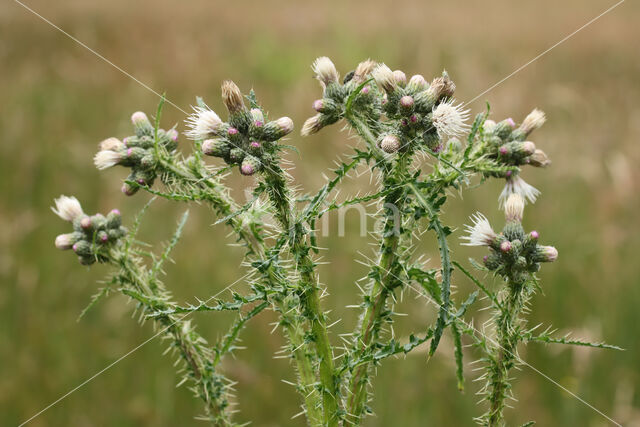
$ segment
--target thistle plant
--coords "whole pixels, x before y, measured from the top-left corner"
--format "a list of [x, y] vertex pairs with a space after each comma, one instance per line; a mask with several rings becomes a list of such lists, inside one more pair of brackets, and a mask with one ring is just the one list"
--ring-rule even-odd
[[[245, 96], [233, 81], [223, 82], [222, 99], [229, 113], [225, 121], [199, 97], [193, 113], [186, 120], [186, 136], [193, 141], [186, 156], [179, 148], [177, 128], [161, 129], [162, 101], [152, 122], [142, 111], [131, 115], [135, 135], [120, 139], [113, 137], [102, 142], [93, 162], [100, 169], [121, 165], [131, 170], [121, 190], [130, 197], [141, 190], [158, 197], [182, 203], [199, 202], [210, 206], [221, 224], [227, 225], [244, 249], [244, 279], [250, 286], [250, 292], [183, 305], [175, 303], [162, 281], [163, 265], [177, 243], [188, 216], [184, 215], [170, 241], [159, 255], [148, 252], [135, 238], [142, 216], [138, 215], [131, 232], [122, 227], [120, 213], [115, 210], [107, 215], [86, 216], [76, 199], [64, 196], [56, 201], [55, 213], [73, 224], [73, 233], [57, 236], [56, 247], [75, 251], [82, 264], [107, 263], [113, 271], [93, 302], [115, 290], [135, 300], [141, 319], [156, 322], [178, 355], [183, 379], [204, 403], [204, 418], [219, 426], [238, 425], [232, 410], [231, 381], [220, 371], [220, 361], [238, 348], [235, 344], [244, 326], [266, 308], [278, 314], [285, 355], [289, 356], [296, 371], [302, 409], [310, 426], [360, 425], [372, 410], [370, 406], [376, 369], [386, 358], [408, 353], [425, 344], [432, 357], [446, 332], [452, 333], [458, 387], [464, 389], [463, 338], [467, 334], [482, 354], [488, 382], [484, 392], [490, 409], [478, 420], [485, 425], [502, 425], [506, 397], [510, 396], [510, 370], [518, 363], [517, 346], [522, 342], [537, 341], [605, 347], [609, 346], [553, 338], [549, 331], [537, 336], [524, 328], [527, 302], [538, 284], [535, 274], [541, 263], [556, 260], [557, 250], [538, 244], [538, 232], [525, 233], [520, 223], [525, 202], [534, 202], [540, 193], [520, 177], [524, 166], [546, 167], [550, 162], [544, 152], [527, 138], [544, 123], [545, 115], [536, 109], [518, 125], [510, 118], [497, 122], [488, 119], [488, 108], [468, 124], [469, 112], [454, 98], [455, 84], [446, 72], [428, 82], [421, 74], [408, 78], [403, 72], [366, 59], [342, 79], [330, 58], [320, 57], [311, 66], [321, 88], [321, 97], [311, 104], [316, 113], [303, 124], [300, 134], [306, 138], [339, 121], [362, 141], [362, 146], [344, 154], [333, 174], [317, 192], [301, 192], [286, 171], [282, 153], [292, 147], [282, 142], [293, 130], [293, 121], [285, 116], [272, 121], [252, 90]], [[329, 334], [333, 320], [321, 298], [337, 284], [321, 285], [318, 269], [318, 221], [330, 212], [353, 204], [377, 203], [381, 227], [376, 231], [376, 256], [370, 260], [362, 294], [356, 304], [361, 315], [345, 345]], [[494, 232], [485, 216], [476, 214], [466, 244], [487, 246], [490, 251], [480, 268], [503, 279], [505, 287], [496, 294], [452, 258], [450, 246], [451, 227], [445, 224], [442, 213], [451, 191], [462, 191], [494, 177], [507, 181], [499, 200], [508, 220], [501, 234]], [[401, 343], [390, 332], [396, 318], [395, 305], [401, 292], [416, 290], [437, 308], [437, 315]], [[226, 334], [210, 345], [185, 318], [193, 312], [236, 311], [238, 316]], [[488, 296], [494, 310], [495, 342], [477, 332], [465, 317], [481, 292]], [[339, 200], [336, 189], [359, 168], [375, 177], [376, 189], [364, 196]], [[255, 179], [250, 200], [242, 205], [233, 198], [224, 180], [236, 173]], [[432, 269], [426, 266], [416, 248], [421, 236], [432, 234], [438, 244], [439, 262]], [[456, 302], [452, 296], [453, 274], [456, 270], [480, 288]], [[208, 164], [205, 156], [220, 158], [227, 166]]]

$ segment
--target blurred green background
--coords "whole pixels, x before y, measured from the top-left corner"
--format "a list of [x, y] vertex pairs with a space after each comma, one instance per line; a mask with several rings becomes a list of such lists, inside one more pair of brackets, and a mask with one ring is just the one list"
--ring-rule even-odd
[[[59, 194], [74, 194], [91, 213], [118, 207], [129, 221], [149, 196], [123, 197], [119, 190], [124, 169], [98, 173], [91, 161], [100, 139], [130, 134], [129, 115], [138, 108], [153, 114], [159, 98], [13, 1], [0, 5], [0, 425], [16, 426], [154, 334], [151, 323], [139, 327], [125, 298], [111, 297], [77, 323], [76, 319], [108, 271], [103, 265], [88, 269], [79, 266], [71, 254], [54, 250], [53, 239], [67, 228], [48, 208]], [[368, 57], [431, 79], [446, 68], [458, 86], [457, 99], [471, 99], [612, 5], [605, 1], [474, 2], [342, 1], [312, 2], [111, 1], [107, 2], [30, 0], [30, 7], [187, 111], [198, 94], [220, 112], [219, 83], [231, 77], [246, 91], [252, 86], [273, 116], [290, 115], [299, 129], [320, 92], [309, 68], [315, 56], [330, 55], [343, 74]], [[553, 324], [560, 332], [621, 345], [626, 352], [537, 346], [521, 347], [521, 355], [533, 366], [625, 426], [640, 426], [640, 313], [640, 197], [640, 57], [638, 53], [640, 4], [628, 1], [470, 105], [475, 115], [490, 101], [494, 120], [512, 116], [519, 122], [534, 106], [546, 111], [549, 121], [532, 138], [555, 162], [547, 171], [529, 168], [522, 175], [544, 194], [525, 214], [525, 227], [538, 229], [544, 242], [558, 246], [560, 259], [540, 272], [544, 291], [534, 299], [530, 324]], [[161, 341], [155, 339], [32, 421], [31, 426], [162, 426], [193, 425], [202, 405], [184, 388], [175, 388], [177, 378]], [[474, 366], [467, 366], [467, 391], [461, 396], [456, 390], [449, 339], [429, 362], [423, 350], [383, 363], [374, 382], [376, 394], [368, 426], [470, 426], [483, 409], [477, 403]], [[247, 348], [223, 365], [226, 373], [237, 382], [238, 420], [257, 426], [303, 425], [294, 389], [281, 381], [294, 379], [288, 360], [272, 358], [283, 342], [279, 331], [270, 334], [275, 316], [266, 312], [252, 322], [242, 336]], [[232, 241], [207, 208], [195, 206], [166, 281], [179, 302], [208, 297], [242, 275], [240, 249], [223, 246]], [[358, 217], [349, 213], [346, 237], [337, 237], [337, 223], [332, 216], [330, 237], [321, 240], [325, 262], [320, 274], [331, 295], [324, 300], [332, 319], [343, 319], [332, 330], [333, 341], [353, 327], [357, 315], [343, 306], [358, 302], [355, 281], [366, 269], [353, 261], [371, 255], [370, 240], [358, 237]], [[607, 420], [528, 367], [515, 374], [516, 409], [507, 411], [510, 424], [519, 425], [533, 418], [542, 426], [605, 426]], [[322, 186], [322, 175], [354, 141], [336, 125], [308, 139], [290, 138], [301, 153], [288, 156], [297, 166], [291, 173], [307, 192]], [[459, 227], [471, 213], [480, 210], [497, 224], [501, 221], [496, 202], [502, 183], [495, 181], [450, 200], [445, 222]], [[184, 206], [157, 201], [142, 228], [142, 239], [157, 244], [168, 238]], [[396, 335], [402, 337], [434, 320], [434, 308], [408, 291], [398, 310], [410, 314], [397, 324]], [[195, 315], [200, 330], [213, 341], [231, 319], [222, 315]], [[437, 261], [433, 234], [424, 234], [420, 252]], [[344, 196], [369, 186], [367, 174], [347, 182]], [[183, 124], [184, 114], [167, 105], [163, 125]], [[483, 256], [481, 250], [454, 246], [454, 259]], [[239, 197], [252, 180], [234, 174], [231, 179]], [[461, 299], [473, 289], [469, 283], [456, 276], [457, 294]], [[468, 364], [478, 356], [470, 351], [465, 355]], [[475, 312], [477, 326], [487, 316]], [[189, 142], [182, 138], [182, 150], [189, 151]]]

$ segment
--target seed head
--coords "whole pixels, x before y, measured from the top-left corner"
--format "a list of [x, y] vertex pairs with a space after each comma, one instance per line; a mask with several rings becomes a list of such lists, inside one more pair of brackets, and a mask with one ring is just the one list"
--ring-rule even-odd
[[545, 167], [551, 164], [551, 162], [544, 151], [540, 150], [541, 149], [536, 149], [529, 159], [532, 166], [539, 167]]
[[427, 90], [432, 98], [437, 101], [441, 98], [446, 97], [451, 98], [455, 92], [456, 86], [445, 71], [444, 71], [442, 76], [434, 79]]
[[525, 135], [529, 135], [532, 131], [537, 129], [541, 127], [545, 123], [546, 119], [545, 113], [539, 109], [535, 109], [530, 113], [529, 113], [522, 123], [519, 128]]
[[301, 136], [308, 136], [316, 133], [323, 127], [321, 123], [321, 114], [316, 114], [305, 121], [301, 130]]
[[54, 209], [52, 206], [52, 211], [62, 219], [68, 221], [72, 221], [78, 217], [84, 215], [83, 211], [79, 202], [75, 197], [71, 197], [62, 195], [59, 198], [54, 200], [56, 206]]
[[525, 202], [522, 196], [513, 192], [508, 198], [504, 206], [505, 213], [505, 217], [507, 222], [516, 222], [520, 223], [522, 221], [523, 213]]
[[397, 87], [397, 82], [395, 78], [393, 73], [389, 67], [384, 64], [380, 64], [373, 70], [372, 75], [377, 84], [387, 93], [392, 93]]
[[331, 83], [337, 83], [339, 80], [339, 74], [335, 66], [331, 60], [327, 57], [323, 56], [316, 59], [313, 64], [312, 67], [317, 79], [321, 82], [324, 88]]
[[360, 83], [364, 82], [369, 74], [371, 74], [377, 65], [378, 64], [370, 59], [368, 59], [358, 64], [354, 73], [353, 79], [355, 83]]
[[222, 96], [223, 102], [231, 114], [244, 110], [245, 106], [244, 105], [242, 94], [238, 86], [231, 80], [227, 80], [222, 83]]

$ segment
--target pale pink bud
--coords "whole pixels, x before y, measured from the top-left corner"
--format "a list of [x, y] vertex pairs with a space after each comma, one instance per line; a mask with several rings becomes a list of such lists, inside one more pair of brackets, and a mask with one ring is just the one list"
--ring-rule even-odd
[[535, 153], [536, 147], [534, 143], [530, 141], [525, 141], [522, 146], [523, 152], [528, 155], [531, 155]]
[[407, 83], [407, 79], [406, 75], [403, 71], [399, 70], [395, 70], [394, 72], [393, 70], [393, 77], [396, 83], [400, 86], [404, 87]]
[[503, 241], [500, 245], [500, 249], [503, 253], [507, 253], [508, 252], [512, 249], [512, 245], [510, 241]]
[[99, 145], [101, 151], [109, 150], [114, 151], [120, 150], [124, 148], [125, 147], [123, 142], [116, 138], [115, 137], [111, 137], [102, 141]]
[[67, 250], [72, 248], [74, 241], [73, 235], [71, 234], [61, 234], [56, 237], [55, 242], [55, 247], [58, 249], [63, 250]]

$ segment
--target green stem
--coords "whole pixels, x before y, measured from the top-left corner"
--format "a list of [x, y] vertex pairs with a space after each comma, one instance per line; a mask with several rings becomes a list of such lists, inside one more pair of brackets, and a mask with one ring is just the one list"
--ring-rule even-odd
[[289, 233], [290, 241], [290, 252], [294, 259], [299, 276], [298, 290], [300, 301], [304, 311], [303, 313], [310, 325], [313, 338], [319, 360], [319, 375], [323, 403], [324, 425], [331, 426], [338, 426], [338, 391], [333, 360], [333, 353], [328, 336], [326, 317], [320, 305], [319, 291], [315, 269], [315, 265], [310, 255], [311, 246], [305, 240], [306, 234], [301, 223], [294, 221], [290, 195], [282, 169], [276, 165], [271, 165], [268, 171], [264, 171], [267, 190], [271, 201], [276, 211], [276, 217], [283, 228], [285, 233]]
[[[388, 297], [398, 283], [397, 261], [399, 257], [398, 248], [402, 224], [402, 214], [404, 207], [404, 192], [401, 187], [384, 196], [384, 237], [381, 243], [378, 261], [374, 268], [375, 279], [372, 283], [367, 298], [366, 307], [361, 320], [358, 333], [355, 340], [355, 351], [356, 357], [362, 357], [378, 339], [380, 331], [386, 311]], [[363, 415], [368, 398], [367, 387], [371, 363], [364, 363], [359, 365], [353, 370], [348, 387], [350, 394], [347, 409], [352, 422], [356, 424], [360, 422]], [[401, 153], [396, 165], [386, 164], [382, 165], [383, 175], [383, 186], [387, 188], [406, 178], [408, 164], [411, 157], [410, 153]]]
[[524, 305], [523, 296], [524, 284], [508, 283], [502, 303], [502, 308], [498, 313], [495, 320], [497, 329], [497, 341], [491, 350], [490, 364], [489, 369], [490, 374], [489, 381], [489, 394], [487, 398], [490, 403], [490, 407], [485, 417], [486, 425], [490, 427], [504, 426], [503, 412], [510, 387], [509, 378], [509, 371], [514, 365], [519, 337], [515, 331], [519, 320], [518, 317]]

